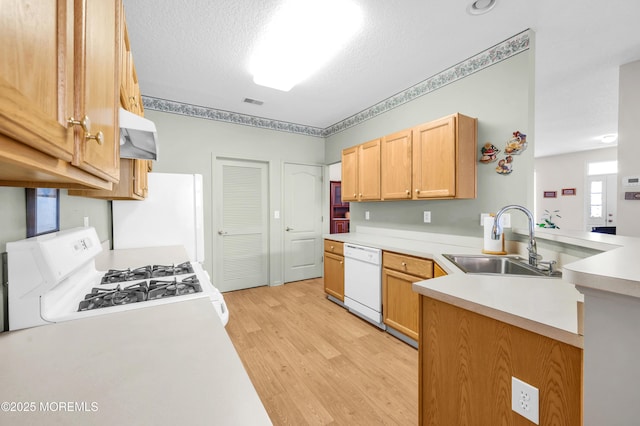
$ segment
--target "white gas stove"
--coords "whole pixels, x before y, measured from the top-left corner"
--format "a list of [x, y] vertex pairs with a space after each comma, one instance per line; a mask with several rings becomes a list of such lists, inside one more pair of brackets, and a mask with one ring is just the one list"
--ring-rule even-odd
[[198, 262], [186, 262], [176, 265], [135, 265], [131, 268], [103, 271], [98, 271], [95, 266], [95, 257], [103, 250], [94, 227], [72, 229], [7, 243], [8, 263], [8, 283], [9, 329], [13, 330], [71, 320], [205, 297], [209, 298], [223, 325], [228, 323], [228, 311], [222, 295], [211, 283], [207, 273]]

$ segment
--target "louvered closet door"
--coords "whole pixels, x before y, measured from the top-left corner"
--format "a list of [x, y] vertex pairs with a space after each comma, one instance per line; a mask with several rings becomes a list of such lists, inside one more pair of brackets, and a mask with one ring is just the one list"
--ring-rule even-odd
[[217, 248], [215, 253], [217, 274], [216, 285], [223, 292], [259, 286], [268, 285], [268, 205], [267, 164], [258, 162], [218, 159], [214, 185], [217, 196], [213, 196], [216, 201], [215, 238]]

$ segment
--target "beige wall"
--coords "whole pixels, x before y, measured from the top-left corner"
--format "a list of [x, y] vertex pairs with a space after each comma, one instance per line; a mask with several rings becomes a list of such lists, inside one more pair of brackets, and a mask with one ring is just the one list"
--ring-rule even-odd
[[[328, 138], [326, 144], [326, 158], [328, 163], [339, 162], [342, 149], [456, 112], [478, 118], [478, 147], [489, 141], [502, 150], [514, 131], [519, 130], [528, 136], [529, 148], [520, 155], [515, 157], [513, 171], [509, 176], [499, 175], [495, 172], [495, 164], [478, 164], [478, 199], [470, 200], [397, 201], [351, 203], [351, 225], [362, 225], [397, 228], [464, 235], [481, 236], [480, 217], [481, 212], [496, 212], [506, 204], [522, 204], [533, 210], [534, 128], [533, 105], [534, 101], [533, 88], [534, 59], [533, 48], [513, 57], [421, 97], [415, 100]], [[513, 216], [515, 226], [526, 227], [526, 217], [516, 212]], [[423, 224], [422, 219], [424, 210], [432, 211], [432, 224]], [[370, 221], [364, 221], [365, 211], [370, 211]]]

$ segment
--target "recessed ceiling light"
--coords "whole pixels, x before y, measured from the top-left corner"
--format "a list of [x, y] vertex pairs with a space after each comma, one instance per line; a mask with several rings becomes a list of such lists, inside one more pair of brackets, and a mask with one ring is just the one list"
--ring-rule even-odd
[[496, 0], [476, 0], [468, 6], [467, 11], [470, 15], [480, 15], [489, 12], [495, 6]]
[[250, 71], [256, 84], [286, 91], [310, 76], [330, 60], [359, 30], [363, 22], [362, 10], [354, 3], [346, 0], [320, 0], [304, 1], [288, 0], [278, 9], [258, 43], [251, 58]]
[[605, 134], [607, 135], [603, 135], [600, 139], [602, 143], [608, 144], [612, 143], [616, 141], [618, 136], [617, 134]]

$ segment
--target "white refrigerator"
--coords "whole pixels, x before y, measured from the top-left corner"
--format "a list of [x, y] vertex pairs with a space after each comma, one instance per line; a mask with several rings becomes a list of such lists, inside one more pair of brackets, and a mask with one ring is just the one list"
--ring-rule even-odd
[[204, 258], [203, 195], [202, 175], [194, 174], [153, 173], [148, 174], [148, 197], [141, 201], [112, 201], [113, 235], [114, 249], [120, 249], [180, 245], [185, 247], [191, 261], [202, 263]]

